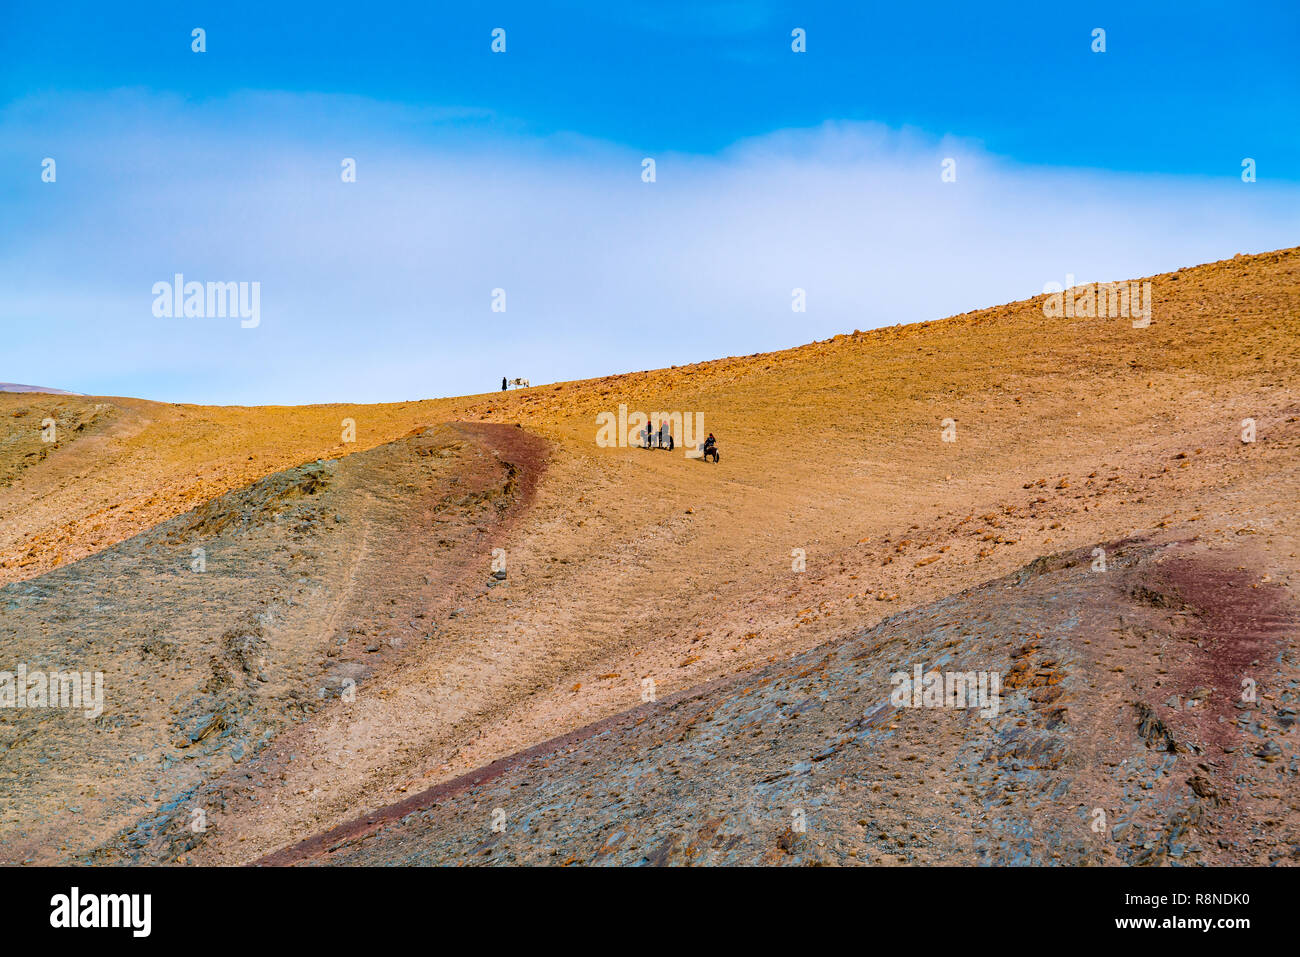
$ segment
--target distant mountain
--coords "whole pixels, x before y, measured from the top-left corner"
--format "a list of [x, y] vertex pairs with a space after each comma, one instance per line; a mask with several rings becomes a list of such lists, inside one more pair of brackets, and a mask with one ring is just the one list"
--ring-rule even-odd
[[20, 392], [41, 393], [59, 395], [80, 395], [82, 394], [58, 389], [39, 386], [0, 382], [0, 392]]

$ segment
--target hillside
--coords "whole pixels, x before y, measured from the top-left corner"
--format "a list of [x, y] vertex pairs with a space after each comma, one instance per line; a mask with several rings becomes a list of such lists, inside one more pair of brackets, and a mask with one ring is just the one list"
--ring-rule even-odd
[[27, 393], [40, 393], [54, 395], [76, 395], [77, 393], [46, 387], [14, 383], [0, 382], [0, 392]]
[[[5, 659], [105, 671], [105, 715], [91, 722], [62, 712], [0, 712], [0, 860], [247, 862], [346, 826], [340, 860], [715, 862], [1143, 862], [1153, 855], [1228, 864], [1283, 859], [1296, 849], [1296, 478], [1300, 464], [1300, 250], [1291, 249], [1152, 276], [1153, 322], [1045, 317], [1040, 298], [924, 324], [859, 332], [781, 352], [480, 396], [372, 406], [200, 407], [101, 397], [0, 394], [0, 633]], [[889, 691], [888, 674], [939, 661], [1010, 677], [1023, 660], [1058, 677], [1061, 701], [1027, 678], [992, 723], [952, 710], [902, 709], [855, 726]], [[598, 446], [597, 415], [629, 410], [699, 412], [724, 452], [717, 466], [660, 450]], [[1105, 843], [1078, 816], [1099, 806], [1122, 829]], [[1232, 696], [1246, 678], [1259, 688], [1257, 707], [1237, 708]], [[784, 818], [803, 807], [809, 832], [784, 838]], [[387, 813], [392, 824], [374, 836], [352, 821]], [[1115, 557], [1107, 572], [1090, 571], [1097, 546]], [[194, 806], [211, 822], [201, 835], [187, 827]], [[409, 820], [378, 810], [411, 799]], [[195, 547], [209, 555], [205, 573], [190, 570]], [[76, 774], [51, 756], [84, 754]], [[490, 830], [495, 807], [508, 811], [505, 832]], [[279, 860], [316, 860], [311, 845]]]

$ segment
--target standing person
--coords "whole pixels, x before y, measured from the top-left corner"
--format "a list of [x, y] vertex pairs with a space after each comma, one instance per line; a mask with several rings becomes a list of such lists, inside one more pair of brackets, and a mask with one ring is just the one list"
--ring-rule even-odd
[[501, 390], [506, 392], [507, 388], [507, 377], [502, 378]]

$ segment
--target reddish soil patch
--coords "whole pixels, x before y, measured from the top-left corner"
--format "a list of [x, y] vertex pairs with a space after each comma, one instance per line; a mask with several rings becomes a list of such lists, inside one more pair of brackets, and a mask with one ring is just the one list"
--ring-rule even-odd
[[1242, 700], [1243, 680], [1253, 678], [1261, 687], [1276, 673], [1286, 631], [1296, 627], [1297, 617], [1284, 588], [1280, 584], [1260, 581], [1260, 573], [1246, 569], [1231, 569], [1188, 557], [1169, 560], [1160, 566], [1163, 577], [1195, 615], [1183, 637], [1199, 645], [1174, 689], [1183, 694], [1191, 694], [1198, 688], [1213, 688], [1205, 707], [1194, 709], [1191, 716], [1201, 739], [1223, 748], [1238, 736], [1236, 704]]
[[451, 424], [457, 431], [495, 451], [506, 465], [509, 475], [506, 491], [515, 493], [511, 517], [521, 513], [532, 503], [540, 480], [545, 471], [549, 452], [548, 444], [544, 440], [516, 425], [458, 421]]

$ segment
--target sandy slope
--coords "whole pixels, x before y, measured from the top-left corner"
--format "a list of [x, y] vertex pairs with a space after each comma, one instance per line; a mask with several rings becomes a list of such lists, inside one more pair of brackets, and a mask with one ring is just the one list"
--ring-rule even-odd
[[[917, 326], [848, 335], [786, 352], [464, 399], [387, 405], [249, 409], [167, 406], [133, 400], [0, 395], [5, 449], [30, 442], [33, 417], [81, 414], [107, 402], [96, 424], [67, 436], [38, 463], [19, 468], [8, 451], [0, 461], [16, 478], [0, 491], [0, 577], [18, 583], [125, 540], [219, 495], [312, 459], [375, 449], [420, 427], [457, 420], [521, 424], [547, 445], [545, 472], [533, 454], [511, 449], [504, 458], [537, 484], [527, 507], [492, 546], [505, 548], [508, 582], [487, 587], [491, 548], [462, 529], [445, 536], [417, 517], [398, 522], [384, 555], [402, 556], [437, 535], [457, 549], [465, 583], [421, 597], [440, 633], [364, 679], [353, 702], [332, 701], [254, 755], [205, 773], [191, 798], [210, 808], [213, 825], [201, 838], [176, 839], [178, 815], [125, 829], [101, 855], [231, 862], [251, 859], [548, 738], [640, 705], [647, 678], [662, 698], [700, 683], [764, 666], [1024, 566], [1040, 555], [1149, 533], [1199, 537], [1199, 546], [1217, 551], [1252, 543], [1250, 571], [1293, 592], [1296, 544], [1285, 524], [1296, 502], [1300, 255], [1292, 249], [1154, 276], [1154, 323], [1142, 330], [1121, 319], [1047, 319], [1036, 300]], [[624, 403], [634, 410], [700, 411], [722, 442], [724, 462], [712, 467], [668, 452], [597, 448], [595, 416]], [[37, 634], [5, 617], [6, 643], [56, 640], [73, 625], [50, 623]], [[378, 631], [392, 631], [411, 613], [379, 606], [356, 611]], [[0, 830], [0, 856], [22, 859], [15, 835], [32, 824], [20, 814]], [[51, 780], [21, 743], [6, 753], [28, 779]], [[51, 784], [29, 816], [81, 801]], [[80, 561], [39, 586], [58, 590], [91, 573]], [[285, 640], [305, 647], [321, 639], [315, 619]], [[138, 821], [157, 818], [165, 803], [144, 792]], [[142, 763], [174, 762], [161, 736]], [[372, 480], [393, 494], [405, 480], [380, 469]], [[357, 444], [339, 442], [342, 419], [356, 419]], [[1242, 444], [1240, 422], [1256, 419], [1259, 441]], [[385, 578], [380, 566], [355, 586], [363, 592]], [[957, 422], [957, 441], [941, 441], [940, 422]], [[0, 612], [22, 591], [17, 583], [0, 593]], [[792, 570], [793, 549], [806, 552], [806, 571]], [[129, 694], [110, 703], [121, 712], [133, 710]]]

